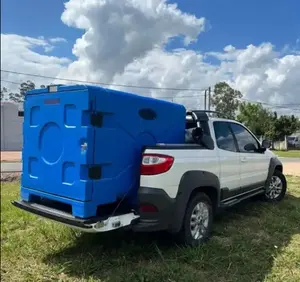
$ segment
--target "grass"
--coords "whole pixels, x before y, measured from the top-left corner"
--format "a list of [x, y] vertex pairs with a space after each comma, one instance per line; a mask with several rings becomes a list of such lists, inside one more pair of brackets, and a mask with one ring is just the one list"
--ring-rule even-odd
[[11, 205], [10, 201], [18, 198], [19, 192], [18, 183], [2, 184], [1, 191], [1, 251], [2, 255], [1, 264], [1, 271], [2, 281], [142, 281], [215, 281], [250, 281], [295, 282], [300, 280], [300, 177], [288, 177], [288, 195], [281, 203], [274, 205], [255, 200], [244, 203], [228, 211], [216, 220], [212, 238], [207, 244], [194, 249], [177, 246], [168, 234], [136, 234], [120, 232], [93, 235], [81, 233], [22, 211]]
[[290, 150], [288, 151], [274, 151], [274, 153], [280, 157], [298, 158], [300, 158], [300, 150]]

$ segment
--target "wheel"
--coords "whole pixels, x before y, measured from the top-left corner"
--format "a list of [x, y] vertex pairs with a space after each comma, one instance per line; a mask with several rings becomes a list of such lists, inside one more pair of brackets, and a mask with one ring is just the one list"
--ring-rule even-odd
[[189, 200], [184, 217], [182, 227], [178, 235], [179, 240], [184, 244], [190, 246], [195, 246], [199, 245], [207, 240], [210, 236], [212, 228], [213, 216], [212, 204], [210, 199], [205, 193], [199, 193]]
[[270, 182], [269, 186], [267, 187], [264, 195], [265, 200], [269, 202], [277, 202], [281, 201], [284, 197], [286, 193], [287, 185], [287, 184], [285, 176], [280, 172], [281, 171], [275, 170]]

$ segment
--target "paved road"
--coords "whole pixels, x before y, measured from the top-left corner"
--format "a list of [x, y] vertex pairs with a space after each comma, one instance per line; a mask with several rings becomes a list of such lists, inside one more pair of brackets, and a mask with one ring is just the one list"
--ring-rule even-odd
[[[1, 172], [21, 172], [22, 170], [22, 164], [17, 162], [13, 163], [3, 162], [5, 163], [1, 163]], [[283, 163], [283, 164], [288, 163], [299, 163], [300, 166], [300, 158], [280, 158]]]
[[300, 158], [279, 158], [282, 162], [283, 164], [286, 163], [300, 163]]

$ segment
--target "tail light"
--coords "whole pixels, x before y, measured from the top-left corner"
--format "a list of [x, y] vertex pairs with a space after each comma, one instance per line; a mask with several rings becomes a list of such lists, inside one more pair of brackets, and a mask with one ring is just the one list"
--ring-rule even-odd
[[158, 212], [158, 210], [156, 206], [149, 204], [144, 204], [140, 205], [140, 209], [139, 207], [140, 212], [147, 213], [153, 213]]
[[141, 168], [141, 175], [155, 175], [160, 174], [166, 172], [172, 167], [174, 160], [174, 158], [170, 156], [158, 154], [144, 154], [143, 156]]

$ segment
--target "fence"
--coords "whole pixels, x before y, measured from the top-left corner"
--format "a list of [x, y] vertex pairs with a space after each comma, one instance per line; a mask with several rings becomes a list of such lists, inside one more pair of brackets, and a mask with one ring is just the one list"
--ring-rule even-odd
[[[285, 136], [284, 140], [278, 141], [273, 141], [271, 145], [271, 149], [276, 150], [284, 151], [291, 150], [300, 150], [300, 145], [298, 143], [296, 144], [290, 142], [288, 136]], [[264, 138], [262, 136], [258, 138], [261, 140], [261, 143]], [[300, 137], [298, 137], [299, 139], [300, 141]]]
[[284, 141], [274, 141], [272, 145], [272, 146], [274, 150], [287, 151], [289, 149], [287, 140], [286, 137]]

